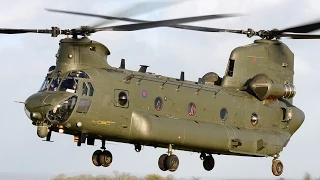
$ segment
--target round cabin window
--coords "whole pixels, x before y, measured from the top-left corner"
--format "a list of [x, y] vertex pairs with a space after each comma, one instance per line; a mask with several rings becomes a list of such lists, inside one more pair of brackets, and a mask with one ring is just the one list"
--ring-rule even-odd
[[157, 97], [154, 102], [155, 109], [158, 111], [162, 110], [163, 105], [163, 101], [161, 97]]
[[121, 91], [118, 96], [118, 102], [121, 106], [125, 106], [127, 103], [128, 102], [128, 98], [127, 94], [123, 91]]
[[196, 113], [196, 105], [192, 102], [190, 102], [188, 106], [188, 113], [190, 116], [194, 116]]
[[259, 117], [256, 113], [252, 113], [251, 118], [251, 123], [254, 127], [255, 126], [257, 125], [260, 118]]
[[228, 112], [226, 108], [222, 108], [220, 111], [220, 119], [224, 121], [227, 120], [228, 116]]

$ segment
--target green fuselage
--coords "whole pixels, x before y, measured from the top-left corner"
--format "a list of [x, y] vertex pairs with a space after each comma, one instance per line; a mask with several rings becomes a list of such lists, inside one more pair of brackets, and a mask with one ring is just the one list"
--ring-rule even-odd
[[[284, 114], [281, 108], [286, 108], [291, 105], [283, 101], [277, 100], [266, 104], [244, 91], [229, 90], [219, 86], [201, 84], [189, 81], [182, 81], [157, 75], [112, 68], [106, 69], [88, 69], [84, 71], [90, 78], [77, 78], [77, 88], [75, 93], [67, 92], [62, 88], [63, 92], [59, 91], [41, 90], [36, 96], [50, 94], [52, 105], [46, 111], [58, 104], [67, 97], [77, 96], [77, 102], [69, 118], [60, 123], [54, 123], [65, 129], [65, 133], [75, 134], [80, 131], [101, 139], [129, 143], [136, 143], [159, 147], [167, 147], [167, 144], [173, 144], [175, 149], [212, 153], [257, 156], [271, 156], [280, 152], [303, 121], [300, 110], [292, 106], [294, 110], [294, 116], [288, 126], [288, 122], [282, 122]], [[127, 102], [123, 101], [119, 102], [119, 95], [122, 91], [127, 94]], [[81, 99], [91, 100], [90, 106], [84, 103], [80, 103]], [[258, 122], [251, 122], [254, 112], [258, 118]], [[62, 80], [69, 73], [59, 76]], [[79, 122], [83, 123], [81, 127], [75, 126]], [[88, 87], [90, 82], [93, 88]], [[188, 105], [193, 102], [193, 107]]]
[[[60, 40], [60, 47], [57, 56], [56, 68], [48, 76], [40, 91], [27, 99], [25, 103], [26, 112], [35, 125], [49, 125], [51, 130], [74, 135], [85, 134], [91, 145], [93, 139], [97, 139], [160, 147], [167, 147], [171, 143], [175, 149], [208, 153], [228, 154], [248, 156], [273, 156], [282, 151], [291, 137], [303, 123], [305, 114], [291, 103], [295, 92], [293, 84], [293, 54], [288, 47], [278, 41], [258, 40], [253, 44], [237, 48], [231, 53], [226, 73], [220, 83], [207, 83], [203, 81], [195, 82], [152, 74], [111, 67], [106, 60], [110, 53], [107, 47], [99, 43], [86, 38], [78, 39], [67, 39]], [[46, 129], [42, 129], [42, 136], [46, 135]]]

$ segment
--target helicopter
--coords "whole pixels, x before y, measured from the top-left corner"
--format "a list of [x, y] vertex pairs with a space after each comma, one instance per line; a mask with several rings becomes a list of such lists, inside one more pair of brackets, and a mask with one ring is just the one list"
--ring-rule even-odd
[[[293, 98], [297, 92], [293, 83], [294, 69], [294, 54], [279, 38], [288, 37], [295, 39], [318, 39], [320, 35], [311, 35], [306, 33], [319, 29], [318, 22], [281, 30], [235, 30], [183, 25], [179, 24], [197, 21], [193, 18], [158, 21], [146, 21], [134, 19], [102, 16], [107, 19], [121, 20], [138, 23], [133, 24], [99, 28], [93, 28], [86, 26], [77, 29], [63, 30], [53, 26], [51, 30], [5, 29], [1, 28], [0, 33], [10, 34], [27, 33], [46, 33], [56, 37], [61, 34], [71, 36], [60, 40], [59, 47], [56, 57], [56, 65], [50, 67], [40, 90], [26, 99], [25, 103], [25, 111], [28, 117], [37, 128], [38, 137], [51, 141], [51, 132], [57, 132], [72, 135], [78, 147], [84, 144], [95, 145], [95, 140], [101, 140], [102, 145], [100, 149], [95, 151], [92, 156], [92, 163], [96, 166], [110, 167], [113, 158], [111, 152], [106, 150], [105, 142], [110, 141], [134, 144], [135, 151], [140, 152], [142, 146], [150, 146], [168, 149], [167, 153], [162, 154], [159, 158], [158, 165], [161, 170], [175, 172], [179, 166], [179, 159], [172, 150], [199, 152], [205, 170], [210, 171], [216, 166], [212, 154], [218, 154], [257, 157], [273, 157], [272, 164], [272, 173], [276, 176], [280, 176], [283, 172], [283, 164], [279, 159], [280, 153], [303, 123], [305, 117], [304, 112], [293, 104]], [[196, 82], [185, 80], [183, 70], [178, 78], [169, 77], [147, 72], [148, 66], [141, 66], [138, 71], [125, 69], [125, 59], [121, 60], [119, 67], [111, 67], [106, 60], [110, 54], [109, 49], [101, 43], [88, 39], [89, 34], [101, 31], [129, 31], [146, 29], [155, 27], [168, 27], [207, 32], [228, 32], [247, 35], [249, 37], [257, 36], [261, 38], [250, 44], [238, 47], [231, 52], [224, 76], [220, 78], [215, 72], [208, 72]], [[228, 17], [228, 15], [210, 15], [196, 18], [199, 20]]]

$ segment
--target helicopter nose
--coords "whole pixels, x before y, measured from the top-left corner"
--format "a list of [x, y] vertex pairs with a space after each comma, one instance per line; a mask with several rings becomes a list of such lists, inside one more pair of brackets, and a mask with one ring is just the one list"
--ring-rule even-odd
[[56, 94], [49, 93], [39, 92], [37, 93], [36, 93], [27, 98], [25, 102], [25, 112], [28, 118], [34, 121], [35, 120], [44, 120], [45, 118], [45, 114], [55, 106], [62, 101], [67, 98], [68, 98], [68, 95], [63, 94], [59, 93], [54, 93]]
[[44, 107], [45, 103], [44, 105], [43, 99], [45, 98], [44, 93], [35, 93], [26, 99], [25, 104], [25, 112], [28, 118], [32, 120], [41, 119], [43, 119], [41, 112], [42, 111], [42, 107]]

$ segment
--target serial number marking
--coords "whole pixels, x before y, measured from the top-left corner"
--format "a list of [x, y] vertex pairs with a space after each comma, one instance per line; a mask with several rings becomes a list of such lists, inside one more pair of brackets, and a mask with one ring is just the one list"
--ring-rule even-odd
[[110, 125], [116, 123], [111, 121], [107, 121], [97, 120], [99, 121], [92, 120], [92, 123], [100, 125]]

